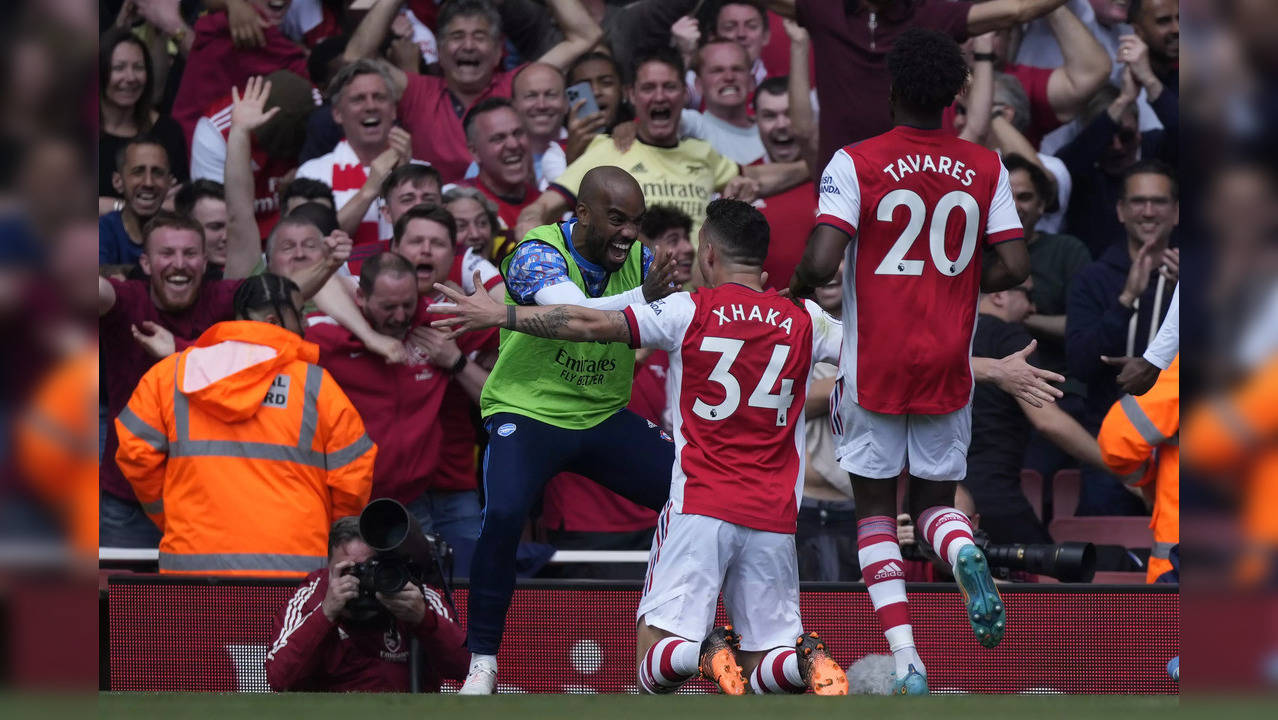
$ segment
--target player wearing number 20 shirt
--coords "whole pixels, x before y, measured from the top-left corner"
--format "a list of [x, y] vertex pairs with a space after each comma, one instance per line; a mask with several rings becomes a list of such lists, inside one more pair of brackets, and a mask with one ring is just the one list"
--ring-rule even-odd
[[963, 591], [968, 618], [979, 641], [988, 648], [999, 644], [1004, 630], [1004, 610], [966, 516], [954, 509], [954, 482], [964, 479], [971, 432], [970, 402], [973, 386], [970, 355], [979, 293], [1009, 289], [1021, 283], [1029, 273], [1028, 256], [1005, 169], [995, 152], [954, 137], [942, 129], [942, 115], [969, 78], [960, 48], [951, 38], [936, 32], [912, 27], [897, 38], [885, 59], [892, 82], [890, 101], [895, 127], [887, 133], [838, 150], [821, 177], [817, 224], [790, 287], [799, 298], [831, 279], [842, 254], [844, 341], [831, 418], [840, 466], [850, 473], [857, 504], [859, 560], [896, 663], [895, 693], [926, 693], [926, 671], [915, 649], [896, 540], [896, 479], [909, 462], [909, 501], [922, 537], [951, 568]]
[[836, 152], [824, 171], [820, 189], [818, 223], [828, 224], [856, 238], [846, 251], [844, 292], [845, 360], [842, 372], [843, 388], [859, 406], [875, 412], [894, 414], [941, 414], [958, 410], [969, 403], [973, 384], [969, 361], [981, 274], [981, 249], [1006, 241], [1021, 239], [1023, 232], [1009, 187], [1008, 174], [996, 153], [940, 130], [898, 126], [886, 133]]

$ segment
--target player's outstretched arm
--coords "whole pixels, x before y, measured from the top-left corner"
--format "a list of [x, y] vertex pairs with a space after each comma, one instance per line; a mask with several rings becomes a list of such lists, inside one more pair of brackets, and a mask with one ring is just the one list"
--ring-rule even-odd
[[1038, 341], [1034, 340], [1022, 350], [1000, 359], [977, 357], [970, 358], [975, 382], [992, 382], [1005, 392], [1034, 407], [1041, 407], [1045, 403], [1052, 403], [1064, 393], [1049, 383], [1056, 382], [1064, 382], [1064, 377], [1051, 371], [1040, 369], [1029, 364], [1027, 359], [1036, 347]]
[[[499, 327], [545, 338], [587, 342], [631, 342], [631, 332], [624, 313], [616, 311], [602, 311], [571, 305], [555, 305], [531, 307], [498, 304], [484, 292], [466, 295], [438, 282], [434, 288], [450, 299], [453, 303], [437, 303], [428, 307], [427, 311], [434, 314], [449, 314], [455, 317], [434, 321], [431, 327], [451, 329], [449, 337], [455, 337], [465, 332]], [[477, 288], [482, 286], [476, 273]]]

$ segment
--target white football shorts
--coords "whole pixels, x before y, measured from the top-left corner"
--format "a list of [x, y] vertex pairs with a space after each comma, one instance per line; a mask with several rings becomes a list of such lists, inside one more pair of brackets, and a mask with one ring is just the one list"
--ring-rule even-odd
[[844, 392], [840, 400], [837, 417], [831, 419], [836, 446], [836, 459], [845, 471], [872, 479], [897, 477], [908, 465], [911, 475], [927, 480], [960, 482], [966, 476], [967, 454], [971, 439], [971, 404], [950, 413], [937, 415], [896, 415], [873, 412], [860, 406]]
[[799, 583], [794, 535], [756, 530], [703, 515], [684, 515], [668, 504], [659, 518], [637, 616], [651, 626], [693, 641], [704, 639], [712, 630], [720, 591], [730, 621], [741, 637], [741, 650], [756, 651], [792, 645], [803, 632], [799, 608]]

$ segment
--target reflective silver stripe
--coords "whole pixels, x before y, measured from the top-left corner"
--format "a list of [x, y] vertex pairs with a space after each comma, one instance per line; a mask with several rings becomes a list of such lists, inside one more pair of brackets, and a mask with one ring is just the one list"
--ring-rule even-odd
[[366, 433], [354, 442], [342, 449], [331, 452], [326, 455], [326, 469], [331, 470], [339, 469], [359, 458], [373, 447], [373, 443]]
[[306, 573], [325, 566], [327, 562], [326, 556], [318, 556], [262, 553], [174, 554], [161, 552], [159, 556], [159, 570], [175, 571], [210, 572], [231, 570], [250, 571], [289, 571]]
[[178, 369], [183, 363], [179, 362], [175, 364], [174, 389], [174, 413], [176, 438], [177, 444], [189, 439], [189, 403], [187, 398], [180, 388]]
[[164, 511], [162, 499], [151, 503], [143, 503], [142, 507], [145, 513], [149, 514], [159, 514]]
[[269, 443], [219, 440], [174, 442], [170, 450], [170, 458], [193, 457], [230, 457], [259, 460], [270, 460], [302, 464], [322, 469], [326, 468], [325, 454], [292, 446]]
[[1150, 557], [1162, 559], [1169, 559], [1171, 550], [1179, 543], [1171, 542], [1155, 542]]
[[1227, 399], [1219, 398], [1211, 402], [1221, 421], [1241, 445], [1249, 447], [1258, 444], [1259, 440], [1255, 431], [1242, 416], [1235, 405]]
[[323, 377], [323, 371], [319, 365], [308, 364], [304, 390], [304, 401], [301, 418], [298, 447], [304, 451], [311, 450], [318, 423], [318, 399]]
[[1153, 423], [1135, 398], [1130, 395], [1126, 395], [1119, 401], [1126, 415], [1133, 426], [1145, 441], [1152, 445], [1159, 445], [1168, 438]]
[[135, 436], [142, 440], [158, 452], [167, 452], [169, 445], [168, 439], [163, 432], [147, 423], [137, 416], [131, 409], [126, 406], [117, 417], [120, 423]]

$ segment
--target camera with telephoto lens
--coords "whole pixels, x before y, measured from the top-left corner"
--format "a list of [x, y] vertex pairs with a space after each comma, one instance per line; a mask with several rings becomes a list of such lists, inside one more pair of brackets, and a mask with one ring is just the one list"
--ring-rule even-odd
[[347, 603], [348, 614], [355, 623], [372, 623], [389, 618], [389, 613], [376, 597], [378, 593], [386, 595], [398, 592], [409, 584], [426, 584], [443, 588], [451, 603], [450, 583], [452, 564], [452, 550], [442, 539], [422, 531], [418, 522], [401, 503], [389, 498], [380, 498], [369, 503], [360, 513], [359, 528], [362, 539], [375, 551], [374, 557], [349, 569], [346, 574], [355, 575], [359, 581], [359, 597]]
[[1068, 542], [1057, 544], [992, 544], [987, 533], [977, 529], [973, 534], [973, 541], [985, 554], [993, 576], [1010, 580], [1011, 571], [1019, 571], [1052, 577], [1062, 582], [1090, 583], [1095, 575], [1097, 556], [1095, 547], [1092, 543], [1080, 542]]

